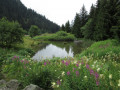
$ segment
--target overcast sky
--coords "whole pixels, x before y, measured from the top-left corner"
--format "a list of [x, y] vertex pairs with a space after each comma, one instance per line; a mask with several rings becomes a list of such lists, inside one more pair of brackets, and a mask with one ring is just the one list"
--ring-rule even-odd
[[21, 0], [24, 5], [28, 8], [30, 8], [34, 10], [38, 13], [46, 16], [46, 18], [55, 23], [59, 25], [65, 24], [69, 19], [70, 23], [73, 19], [74, 21], [74, 18], [77, 12], [78, 13], [79, 13], [81, 8], [83, 5], [84, 4], [86, 8], [87, 11], [89, 11], [92, 4], [92, 3], [95, 4], [96, 4], [96, 1], [98, 0]]

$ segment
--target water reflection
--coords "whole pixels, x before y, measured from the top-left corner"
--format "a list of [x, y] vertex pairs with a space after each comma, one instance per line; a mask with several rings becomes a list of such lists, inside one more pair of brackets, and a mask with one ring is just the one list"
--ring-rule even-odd
[[61, 48], [55, 45], [51, 44], [50, 44], [45, 47], [47, 48], [43, 48], [43, 49], [38, 51], [33, 57], [34, 60], [41, 60], [49, 58], [58, 57], [59, 57], [63, 58], [68, 56], [73, 57], [74, 55], [74, 53], [71, 46], [70, 46], [66, 48], [65, 47]]

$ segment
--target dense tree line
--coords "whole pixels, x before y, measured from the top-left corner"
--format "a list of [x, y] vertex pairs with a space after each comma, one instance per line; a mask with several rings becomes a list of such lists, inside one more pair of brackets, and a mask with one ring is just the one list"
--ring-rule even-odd
[[[75, 36], [79, 38], [84, 38], [82, 37], [89, 39], [96, 40], [96, 41], [100, 40], [104, 40], [110, 38], [116, 38], [120, 40], [120, 0], [97, 0], [96, 5], [94, 5], [92, 4], [90, 11], [90, 12], [88, 15], [84, 5], [83, 6], [79, 13], [76, 14], [73, 24], [71, 28], [71, 33], [75, 34]], [[63, 28], [63, 25], [62, 26]]]
[[41, 31], [41, 33], [47, 32], [51, 32], [53, 33], [59, 30], [59, 26], [56, 24], [45, 18], [45, 16], [43, 16], [37, 13], [33, 10], [32, 9], [28, 9], [22, 4], [20, 0], [0, 0], [0, 18], [5, 17], [7, 17], [8, 20], [13, 21], [11, 20], [18, 21], [20, 23], [25, 30], [30, 30], [28, 29], [32, 26], [30, 25], [35, 25], [39, 27]]

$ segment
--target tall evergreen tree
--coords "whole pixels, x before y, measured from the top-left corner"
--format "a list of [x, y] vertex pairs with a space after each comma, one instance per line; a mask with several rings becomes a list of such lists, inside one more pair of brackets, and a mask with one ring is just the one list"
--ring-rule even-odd
[[65, 30], [67, 33], [71, 33], [71, 30], [69, 21], [67, 21], [65, 25]]
[[81, 26], [84, 26], [86, 23], [88, 19], [88, 15], [85, 7], [84, 4], [82, 8], [81, 7], [80, 16], [81, 22]]
[[65, 31], [65, 27], [64, 24], [62, 24], [61, 29], [61, 30]]
[[82, 34], [80, 29], [81, 27], [81, 23], [80, 19], [79, 14], [76, 14], [74, 22], [72, 29], [72, 33], [78, 38], [82, 37]]

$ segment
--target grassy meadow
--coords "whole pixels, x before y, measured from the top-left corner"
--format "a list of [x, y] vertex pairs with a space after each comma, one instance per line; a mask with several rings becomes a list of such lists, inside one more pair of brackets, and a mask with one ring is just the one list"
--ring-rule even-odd
[[[31, 59], [31, 55], [32, 51], [31, 52], [27, 52], [27, 47], [28, 48], [32, 48], [31, 47], [38, 44], [38, 41], [36, 41], [27, 36], [25, 37], [24, 38], [24, 42], [22, 46], [22, 44], [17, 46], [17, 47], [24, 48], [23, 51], [19, 50], [10, 49], [10, 50], [0, 48], [0, 50], [2, 53], [0, 59], [2, 62], [0, 69], [1, 68], [0, 78], [4, 78], [5, 80], [16, 79], [23, 83], [23, 87], [24, 87], [32, 83], [37, 85], [46, 90], [50, 89], [59, 90], [82, 90], [80, 89], [87, 90], [106, 90], [104, 89], [111, 90], [119, 90], [120, 88], [120, 55], [119, 50], [120, 52], [120, 46], [118, 41], [114, 40], [107, 40], [93, 43], [90, 47], [85, 50], [80, 54], [73, 58], [69, 57], [63, 58], [56, 58], [44, 60], [41, 62], [34, 61]], [[28, 53], [26, 55], [25, 52], [26, 52]], [[32, 49], [28, 50], [29, 51]]]

